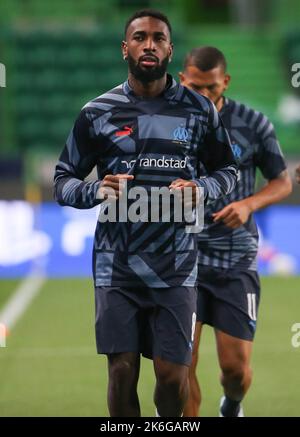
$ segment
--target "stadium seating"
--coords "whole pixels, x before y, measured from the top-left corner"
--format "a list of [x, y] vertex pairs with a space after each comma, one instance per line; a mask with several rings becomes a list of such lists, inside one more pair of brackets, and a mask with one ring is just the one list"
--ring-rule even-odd
[[[44, 148], [55, 154], [60, 149], [79, 110], [88, 100], [122, 82], [126, 76], [126, 65], [121, 57], [120, 44], [123, 34], [124, 16], [128, 16], [125, 6], [131, 2], [113, 0], [108, 8], [106, 2], [95, 0], [87, 0], [83, 3], [69, 0], [45, 2], [37, 0], [29, 0], [25, 3], [9, 0], [10, 7], [5, 7], [4, 2], [0, 2], [0, 20], [2, 24], [0, 32], [0, 60], [5, 58], [7, 66], [8, 85], [0, 101], [0, 134], [2, 154]], [[287, 83], [280, 55], [282, 33], [276, 28], [255, 30], [247, 29], [242, 30], [231, 25], [194, 25], [187, 28], [179, 19], [178, 14], [173, 27], [178, 32], [174, 34], [175, 51], [174, 60], [170, 65], [172, 73], [176, 75], [181, 68], [183, 56], [187, 50], [194, 46], [206, 44], [218, 46], [224, 51], [229, 61], [229, 70], [233, 78], [230, 93], [232, 97], [242, 100], [266, 113], [274, 121], [285, 152], [298, 153], [299, 127], [286, 128], [277, 117], [276, 107]]]

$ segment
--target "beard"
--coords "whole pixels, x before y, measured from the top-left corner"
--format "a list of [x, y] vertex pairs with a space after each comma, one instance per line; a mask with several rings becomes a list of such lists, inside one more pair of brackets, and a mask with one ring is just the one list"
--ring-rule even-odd
[[166, 56], [161, 62], [161, 64], [158, 64], [154, 67], [149, 68], [140, 66], [139, 62], [137, 63], [128, 53], [128, 64], [130, 73], [138, 80], [143, 83], [148, 83], [160, 79], [165, 75], [169, 61], [169, 56]]

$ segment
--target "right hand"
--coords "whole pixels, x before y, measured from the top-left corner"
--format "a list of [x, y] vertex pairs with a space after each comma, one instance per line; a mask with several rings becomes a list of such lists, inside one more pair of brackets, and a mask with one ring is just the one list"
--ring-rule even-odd
[[122, 174], [110, 175], [105, 176], [101, 183], [97, 194], [97, 198], [104, 199], [104, 200], [109, 199], [117, 199], [121, 197], [123, 189], [125, 184], [125, 180], [130, 180], [134, 179], [134, 175]]

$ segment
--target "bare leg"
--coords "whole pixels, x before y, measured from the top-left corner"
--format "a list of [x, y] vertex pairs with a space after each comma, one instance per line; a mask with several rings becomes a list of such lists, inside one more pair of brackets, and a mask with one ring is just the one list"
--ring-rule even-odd
[[108, 403], [110, 415], [112, 417], [140, 417], [140, 407], [137, 392], [137, 385], [139, 376], [140, 364], [140, 356], [136, 353], [128, 352], [126, 353], [121, 353], [108, 355], [108, 370], [109, 374], [108, 393]]
[[192, 361], [191, 365], [189, 369], [189, 377], [190, 393], [186, 404], [184, 410], [184, 414], [183, 412], [184, 417], [198, 417], [201, 400], [201, 391], [196, 372], [198, 360], [199, 352], [199, 347], [200, 339], [202, 328], [202, 323], [197, 321], [196, 325], [194, 337], [193, 351], [192, 356]]
[[184, 406], [188, 397], [189, 390], [188, 379], [188, 367], [184, 365], [181, 365], [169, 362], [157, 357], [153, 359], [156, 378], [156, 385], [154, 397], [154, 401], [159, 415], [163, 417], [180, 417], [182, 414]]
[[252, 342], [233, 337], [220, 331], [215, 330], [219, 360], [221, 371], [221, 377], [220, 379], [224, 389], [224, 395], [233, 401], [240, 402], [244, 397], [250, 386], [252, 379], [252, 371], [250, 367], [250, 361], [252, 349]]

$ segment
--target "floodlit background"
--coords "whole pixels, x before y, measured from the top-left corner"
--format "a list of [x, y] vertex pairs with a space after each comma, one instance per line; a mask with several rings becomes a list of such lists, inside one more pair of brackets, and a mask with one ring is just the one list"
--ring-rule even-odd
[[[292, 87], [292, 65], [300, 62], [300, 4], [298, 0], [109, 0], [50, 0], [1, 0], [0, 5], [0, 416], [107, 416], [106, 397], [107, 374], [105, 357], [97, 356], [95, 351], [93, 286], [91, 278], [91, 248], [97, 213], [96, 209], [81, 211], [58, 207], [52, 199], [52, 182], [54, 166], [74, 121], [82, 106], [89, 100], [126, 80], [127, 66], [122, 59], [120, 48], [125, 20], [137, 9], [148, 7], [158, 8], [169, 15], [174, 31], [175, 56], [169, 70], [176, 77], [181, 68], [184, 54], [193, 47], [200, 45], [213, 45], [221, 49], [227, 57], [232, 83], [227, 95], [264, 112], [274, 124], [293, 179], [295, 165], [300, 162], [300, 88]], [[299, 187], [294, 186], [293, 194], [283, 203], [257, 213], [260, 236], [259, 268], [262, 275], [262, 299], [253, 359], [254, 375], [253, 385], [244, 403], [245, 414], [253, 416], [300, 416], [300, 348], [292, 345], [292, 326], [300, 320], [300, 225]], [[198, 371], [203, 393], [202, 415], [216, 417], [221, 393], [213, 335], [210, 329], [205, 328]], [[143, 360], [139, 388], [143, 416], [155, 415], [152, 397], [154, 385], [152, 362]], [[258, 174], [258, 187], [264, 182]]]

